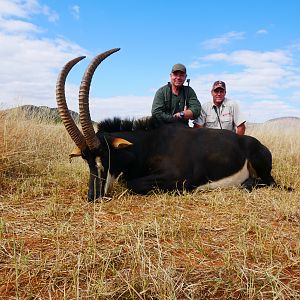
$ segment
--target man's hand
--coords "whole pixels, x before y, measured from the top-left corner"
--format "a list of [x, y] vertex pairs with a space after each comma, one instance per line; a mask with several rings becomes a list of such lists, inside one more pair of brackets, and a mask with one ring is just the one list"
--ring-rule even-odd
[[173, 115], [174, 118], [183, 119], [184, 117], [184, 112], [182, 111], [183, 112], [178, 112]]
[[246, 128], [245, 123], [245, 122], [243, 123], [238, 126], [237, 125], [236, 132], [239, 136], [240, 135], [244, 135], [245, 133]]
[[[188, 120], [189, 119], [193, 119], [193, 112], [189, 109], [187, 109], [181, 112], [176, 113], [172, 116], [175, 118], [180, 118]], [[180, 113], [184, 113], [184, 116], [182, 117], [181, 118]]]

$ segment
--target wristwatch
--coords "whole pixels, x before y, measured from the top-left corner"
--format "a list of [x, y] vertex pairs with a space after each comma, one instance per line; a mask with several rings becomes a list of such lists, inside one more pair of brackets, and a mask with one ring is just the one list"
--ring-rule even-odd
[[185, 114], [184, 111], [181, 111], [180, 114], [180, 118], [184, 118]]

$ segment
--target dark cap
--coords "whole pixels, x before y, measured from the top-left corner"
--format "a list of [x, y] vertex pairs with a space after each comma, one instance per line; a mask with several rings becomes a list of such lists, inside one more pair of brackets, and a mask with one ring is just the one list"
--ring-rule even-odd
[[186, 68], [183, 64], [177, 63], [179, 64], [175, 64], [172, 68], [171, 72], [174, 73], [172, 72], [180, 71], [186, 73]]
[[212, 87], [212, 90], [214, 90], [218, 88], [222, 88], [220, 89], [226, 90], [226, 86], [225, 82], [221, 81], [215, 81]]

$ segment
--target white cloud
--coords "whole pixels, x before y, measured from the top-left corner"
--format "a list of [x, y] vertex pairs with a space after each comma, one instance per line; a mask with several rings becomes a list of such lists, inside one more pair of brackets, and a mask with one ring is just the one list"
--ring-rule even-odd
[[245, 65], [251, 67], [260, 68], [264, 68], [271, 65], [280, 65], [291, 64], [292, 60], [288, 52], [280, 50], [262, 52], [246, 50], [239, 51], [235, 51], [228, 54], [224, 53], [220, 53], [208, 55], [201, 59], [209, 60], [230, 62], [232, 64]]
[[268, 31], [265, 29], [261, 29], [257, 31], [256, 34], [260, 35], [264, 35], [268, 34]]
[[86, 52], [77, 45], [62, 39], [52, 40], [47, 40], [29, 39], [23, 36], [19, 35], [12, 36], [6, 35], [0, 33], [0, 44], [6, 46], [0, 48], [0, 53], [1, 57], [9, 57], [9, 60], [3, 60], [1, 64], [0, 83], [0, 103], [10, 106], [26, 104], [55, 105], [54, 100], [54, 96], [56, 76], [55, 68], [60, 69], [63, 64], [68, 60]]
[[77, 5], [73, 5], [71, 8], [71, 13], [74, 18], [74, 19], [78, 20], [80, 17], [80, 7]]
[[294, 66], [294, 59], [292, 53], [286, 50], [265, 51], [265, 52], [244, 50], [227, 53], [215, 53], [202, 57], [192, 64], [195, 66], [200, 65], [204, 66], [209, 65], [210, 69], [219, 70], [215, 73], [207, 73], [204, 75], [199, 75], [192, 79], [193, 85], [201, 102], [206, 102], [211, 98], [210, 91], [212, 83], [216, 80], [224, 80], [227, 84], [227, 96], [232, 99], [239, 100], [242, 107], [251, 120], [260, 121], [265, 121], [272, 116], [299, 116], [300, 110], [297, 106], [297, 100], [299, 108], [300, 104], [299, 90], [293, 91], [293, 89], [299, 89], [300, 83], [300, 78], [297, 74], [297, 70]]
[[54, 22], [58, 21], [59, 17], [59, 16], [56, 12], [52, 10], [47, 6], [43, 5], [45, 6], [41, 6], [40, 10], [42, 14], [45, 14], [43, 15], [47, 16], [49, 22]]
[[33, 32], [41, 32], [41, 31], [38, 27], [31, 23], [19, 20], [11, 20], [1, 19], [0, 17], [0, 28], [3, 32], [4, 31], [12, 33], [15, 33], [20, 32], [18, 33], [24, 32], [22, 33]]
[[205, 62], [209, 61], [224, 64], [224, 63], [228, 64], [228, 71], [231, 66], [237, 66], [241, 69], [232, 73], [228, 72], [221, 75], [233, 86], [233, 90], [243, 90], [246, 88], [249, 94], [270, 94], [274, 88], [280, 85], [280, 86], [287, 85], [291, 78], [290, 78], [293, 74], [288, 67], [292, 65], [293, 61], [288, 52], [277, 50], [275, 51], [260, 52], [250, 51], [235, 51], [229, 54], [221, 53], [208, 55], [202, 58]]
[[27, 1], [17, 0], [10, 1], [2, 0], [0, 3], [0, 56], [4, 58], [1, 62], [0, 85], [0, 103], [2, 108], [25, 104], [47, 105], [54, 106], [54, 95], [57, 70], [68, 60], [88, 52], [78, 45], [62, 38], [51, 39], [39, 38], [36, 34], [44, 31], [43, 29], [30, 22], [30, 16], [36, 13], [43, 14], [52, 20], [55, 20], [56, 13], [51, 11], [48, 7], [39, 5], [38, 1], [32, 0]]
[[42, 30], [37, 26], [30, 21], [30, 16], [34, 14], [39, 13], [42, 9], [38, 2], [33, 0], [29, 1], [15, 0], [2, 0], [0, 3], [0, 30], [9, 34], [15, 34], [20, 33], [25, 34], [41, 32]]
[[27, 17], [27, 13], [25, 8], [24, 10], [24, 6], [21, 1], [13, 0], [1, 0], [0, 5], [0, 16], [3, 17], [8, 17], [12, 16], [19, 17], [23, 17], [21, 18]]
[[295, 113], [300, 113], [300, 110], [295, 109], [285, 102], [280, 100], [274, 101], [261, 100], [261, 101], [254, 102], [251, 104], [243, 107], [244, 113], [245, 111], [249, 120], [254, 120], [257, 122], [263, 122], [270, 119], [282, 117], [295, 116]]
[[207, 40], [203, 42], [202, 41], [202, 46], [207, 49], [220, 49], [225, 45], [229, 44], [233, 41], [236, 40], [240, 40], [244, 38], [244, 32], [236, 32], [232, 31], [234, 32], [228, 32], [221, 36]]
[[13, 17], [16, 18], [28, 18], [33, 15], [36, 14], [42, 14], [47, 16], [49, 21], [55, 21], [59, 18], [58, 17], [57, 13], [50, 9], [48, 6], [44, 5], [40, 5], [38, 0], [1, 0], [0, 5], [0, 17], [5, 18]]
[[93, 120], [98, 121], [102, 120], [106, 118], [110, 118], [113, 116], [124, 118], [138, 118], [147, 116], [151, 115], [151, 109], [153, 97], [128, 95], [130, 96], [119, 96], [107, 98], [95, 98], [91, 97], [90, 102], [90, 106], [91, 116]]

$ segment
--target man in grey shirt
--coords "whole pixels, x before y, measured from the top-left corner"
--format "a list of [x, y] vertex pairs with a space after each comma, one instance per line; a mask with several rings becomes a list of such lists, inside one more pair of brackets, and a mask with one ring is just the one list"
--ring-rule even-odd
[[219, 129], [226, 129], [235, 132], [240, 135], [243, 135], [245, 132], [245, 123], [246, 121], [240, 112], [239, 106], [236, 102], [229, 99], [225, 97], [226, 93], [226, 86], [225, 82], [221, 81], [216, 81], [213, 85], [211, 90], [212, 100], [203, 104], [202, 107], [200, 116], [194, 121], [194, 127], [203, 127]]

